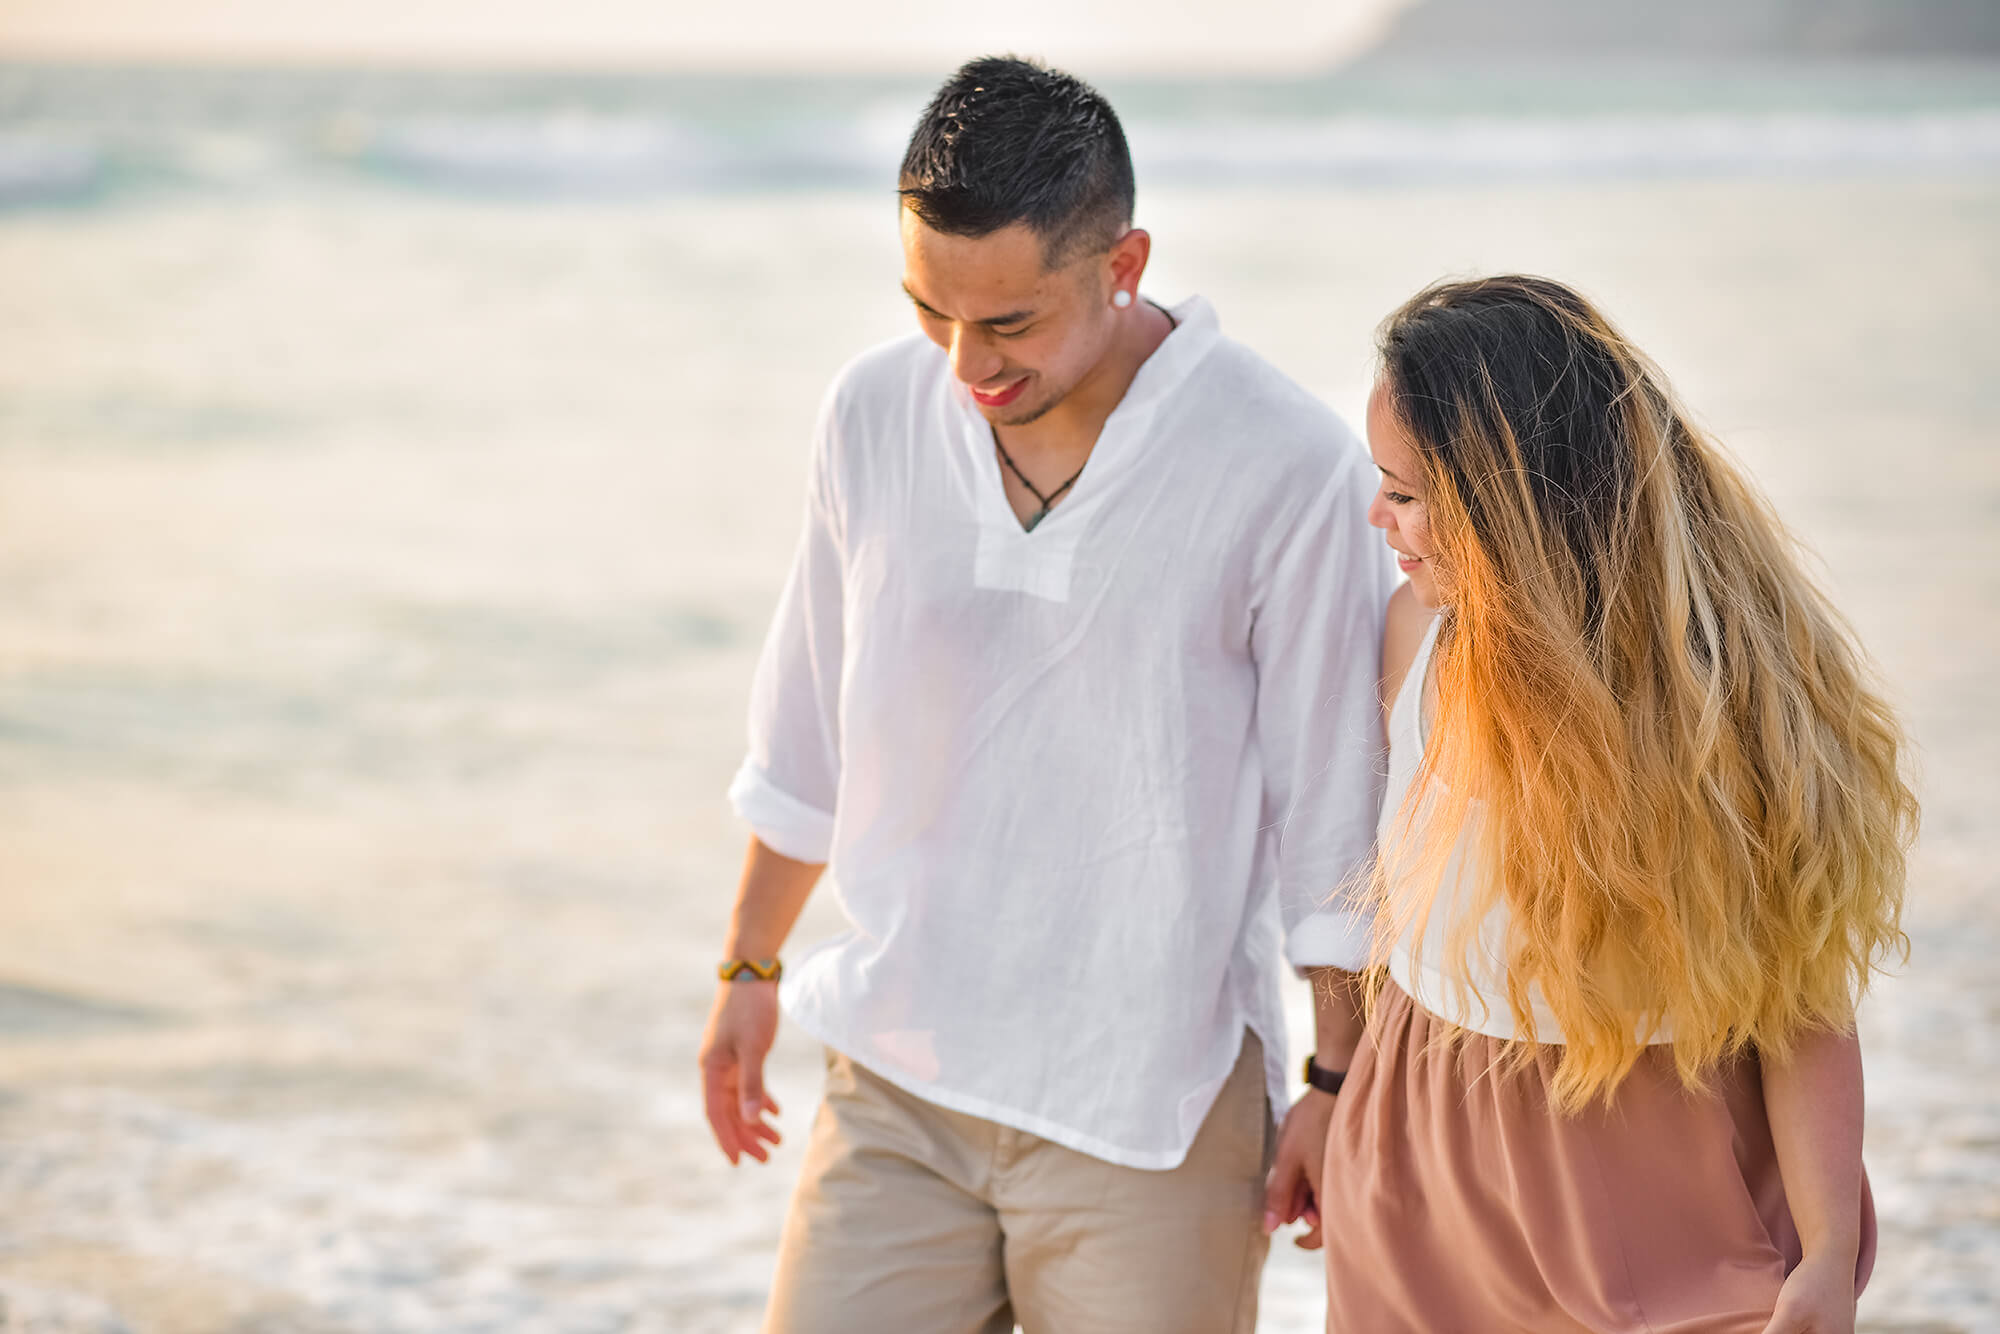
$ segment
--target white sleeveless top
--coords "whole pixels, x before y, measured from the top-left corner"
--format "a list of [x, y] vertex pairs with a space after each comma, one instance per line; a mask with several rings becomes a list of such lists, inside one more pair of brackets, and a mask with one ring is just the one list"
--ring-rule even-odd
[[[1392, 946], [1387, 963], [1390, 975], [1423, 1009], [1474, 1032], [1502, 1039], [1562, 1043], [1563, 1034], [1537, 982], [1528, 989], [1535, 1030], [1532, 1035], [1517, 1028], [1507, 995], [1504, 953], [1510, 915], [1506, 903], [1495, 903], [1467, 951], [1468, 986], [1454, 987], [1444, 972], [1449, 938], [1456, 921], [1451, 902], [1460, 890], [1471, 840], [1470, 822], [1479, 818], [1479, 802], [1470, 803], [1467, 828], [1462, 830], [1438, 884], [1437, 898], [1426, 924], [1420, 959], [1410, 928]], [[1386, 849], [1404, 832], [1398, 827], [1402, 806], [1419, 766], [1426, 739], [1423, 715], [1424, 687], [1443, 616], [1432, 621], [1399, 688], [1389, 719], [1389, 772], [1378, 828], [1378, 845]], [[1671, 1041], [1664, 1027], [1647, 1039], [1654, 1044]]]

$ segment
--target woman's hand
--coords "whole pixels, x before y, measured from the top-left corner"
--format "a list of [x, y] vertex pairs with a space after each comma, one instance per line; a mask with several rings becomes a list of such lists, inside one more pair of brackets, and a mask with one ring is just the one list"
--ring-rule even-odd
[[1782, 1287], [1772, 1318], [1763, 1334], [1854, 1334], [1856, 1305], [1854, 1258], [1824, 1255], [1809, 1255], [1795, 1268]]

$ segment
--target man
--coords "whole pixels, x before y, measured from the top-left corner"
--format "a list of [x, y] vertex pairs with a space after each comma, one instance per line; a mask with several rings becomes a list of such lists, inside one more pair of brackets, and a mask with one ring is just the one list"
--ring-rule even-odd
[[1270, 1228], [1309, 1213], [1334, 1095], [1310, 1089], [1289, 1112], [1273, 1149], [1271, 1107], [1285, 1094], [1279, 956], [1316, 975], [1320, 1081], [1331, 1091], [1359, 1036], [1348, 972], [1367, 956], [1367, 923], [1335, 898], [1369, 850], [1379, 791], [1378, 653], [1391, 572], [1364, 519], [1375, 482], [1365, 452], [1333, 413], [1220, 332], [1200, 298], [1166, 311], [1138, 295], [1151, 238], [1134, 228], [1131, 160], [1112, 108], [1079, 80], [1018, 59], [971, 62], [938, 91], [912, 136], [900, 177], [904, 285], [923, 333], [868, 352], [842, 372], [822, 409], [811, 463], [806, 529], [753, 685], [750, 753], [730, 792], [753, 834], [701, 1060], [710, 1125], [732, 1163], [776, 1140], [761, 1071], [777, 1025], [776, 957], [814, 882], [828, 866], [852, 928], [793, 963], [783, 979], [784, 1009], [828, 1048], [827, 1084], [780, 1251], [766, 1329], [774, 1331], [1249, 1331]]

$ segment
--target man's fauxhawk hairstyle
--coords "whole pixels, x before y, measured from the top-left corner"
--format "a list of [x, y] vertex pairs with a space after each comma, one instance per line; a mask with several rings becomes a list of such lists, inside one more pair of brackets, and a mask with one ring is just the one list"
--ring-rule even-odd
[[1023, 222], [1042, 240], [1045, 265], [1058, 268], [1079, 254], [1106, 250], [1131, 224], [1135, 190], [1130, 154], [1119, 121], [1106, 99], [1082, 81], [1033, 61], [1010, 56], [980, 58], [966, 64], [936, 92], [913, 132], [900, 170], [899, 195], [926, 225], [948, 235], [978, 237]]

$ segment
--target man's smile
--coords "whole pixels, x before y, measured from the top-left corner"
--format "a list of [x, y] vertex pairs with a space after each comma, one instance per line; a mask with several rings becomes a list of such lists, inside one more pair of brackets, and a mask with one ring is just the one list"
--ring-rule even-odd
[[997, 389], [987, 390], [975, 387], [969, 388], [969, 392], [979, 405], [990, 408], [1004, 407], [1013, 402], [1024, 390], [1030, 377], [1025, 374], [1017, 379], [1004, 384]]

